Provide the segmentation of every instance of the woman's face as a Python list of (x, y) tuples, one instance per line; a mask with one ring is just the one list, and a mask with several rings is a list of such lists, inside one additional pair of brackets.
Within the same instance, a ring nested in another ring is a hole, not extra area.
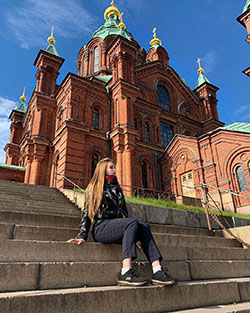
[(114, 163), (113, 162), (109, 162), (106, 168), (106, 175), (116, 175), (116, 168)]

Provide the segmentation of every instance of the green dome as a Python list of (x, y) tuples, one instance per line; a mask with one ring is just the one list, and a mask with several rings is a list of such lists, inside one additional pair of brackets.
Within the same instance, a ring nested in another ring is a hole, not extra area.
[(120, 25), (121, 21), (116, 14), (111, 14), (109, 15), (108, 15), (106, 20), (104, 24), (99, 29), (95, 31), (92, 37), (93, 38), (95, 38), (100, 37), (103, 41), (107, 36), (112, 35), (119, 35), (129, 40), (132, 40), (133, 38), (132, 34), (126, 29), (128, 28), (119, 28), (119, 23)]
[(250, 9), (250, 0), (247, 0), (247, 1), (244, 7), (243, 12), (243, 13), (249, 9)]

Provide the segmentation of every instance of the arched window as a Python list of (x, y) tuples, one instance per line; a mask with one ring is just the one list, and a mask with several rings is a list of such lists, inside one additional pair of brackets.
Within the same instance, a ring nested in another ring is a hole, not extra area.
[(95, 152), (92, 156), (91, 163), (91, 176), (93, 176), (96, 166), (99, 160), (99, 158), (97, 154)]
[(239, 183), (240, 191), (244, 191), (248, 189), (247, 186), (246, 180), (244, 172), (244, 170), (241, 166), (239, 167), (238, 167), (236, 171), (237, 175), (238, 183)]
[(142, 165), (142, 182), (143, 188), (148, 188), (147, 172), (147, 166), (145, 162), (143, 160)]
[(96, 107), (93, 111), (93, 125), (94, 129), (100, 130), (99, 129), (99, 111)]
[(167, 90), (164, 86), (160, 85), (157, 86), (158, 100), (158, 105), (164, 108), (165, 109), (169, 112), (171, 111), (171, 107), (169, 94)]
[(94, 48), (94, 72), (97, 72), (98, 71), (99, 59), (98, 50), (98, 46)]
[(167, 146), (171, 140), (173, 136), (173, 130), (171, 126), (163, 122), (160, 122), (160, 129), (161, 139), (161, 143), (163, 146)]
[(83, 61), (82, 70), (82, 74), (84, 75), (87, 73), (85, 72), (86, 60), (84, 56)]
[(145, 140), (149, 142), (150, 142), (150, 128), (148, 123), (145, 123)]
[(138, 129), (137, 123), (137, 119), (135, 117), (134, 122), (135, 129)]

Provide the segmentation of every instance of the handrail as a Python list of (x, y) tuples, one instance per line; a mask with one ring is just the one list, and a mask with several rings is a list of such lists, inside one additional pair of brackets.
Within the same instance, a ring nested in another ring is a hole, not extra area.
[[(210, 185), (204, 183), (200, 183), (201, 186), (205, 187), (205, 186), (219, 190), (225, 192), (232, 194), (236, 196), (238, 196), (244, 198), (248, 200), (250, 200), (250, 198), (240, 194), (236, 192), (234, 192), (230, 190), (225, 189), (218, 187)], [(198, 188), (196, 187), (194, 187), (197, 188), (198, 190), (199, 186)]]
[(56, 171), (55, 173), (58, 175), (62, 176), (64, 178), (69, 182), (82, 191), (85, 192), (85, 190), (83, 189), (68, 178), (63, 174)]

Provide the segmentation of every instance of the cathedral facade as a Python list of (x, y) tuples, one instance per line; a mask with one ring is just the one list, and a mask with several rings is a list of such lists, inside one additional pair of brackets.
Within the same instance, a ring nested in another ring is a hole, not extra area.
[[(72, 188), (70, 181), (85, 189), (100, 158), (108, 156), (116, 161), (118, 179), (125, 193), (129, 196), (141, 190), (163, 192), (173, 195), (177, 199), (183, 197), (202, 198), (201, 184), (205, 184), (222, 209), (233, 210), (250, 203), (248, 199), (240, 200), (236, 196), (225, 193), (218, 188), (230, 189), (250, 197), (250, 151), (249, 147), (250, 131), (249, 124), (236, 123), (226, 127), (218, 118), (216, 88), (207, 78), (199, 62), (199, 75), (196, 88), (192, 91), (169, 63), (169, 57), (154, 29), (154, 35), (148, 53), (135, 41), (123, 22), (121, 12), (113, 3), (104, 13), (105, 23), (93, 35), (88, 44), (80, 49), (77, 58), (77, 74), (68, 73), (59, 86), (56, 82), (64, 59), (59, 56), (55, 47), (55, 40), (52, 31), (48, 47), (44, 50), (40, 50), (34, 63), (37, 68), (35, 88), (26, 110), (24, 93), (17, 109), (10, 112), (11, 130), (10, 140), (5, 147), (6, 155), (6, 165), (1, 165), (1, 172), (7, 171), (21, 177), (24, 183), (46, 185), (59, 188)], [(250, 16), (250, 8), (247, 7), (243, 14)]]

